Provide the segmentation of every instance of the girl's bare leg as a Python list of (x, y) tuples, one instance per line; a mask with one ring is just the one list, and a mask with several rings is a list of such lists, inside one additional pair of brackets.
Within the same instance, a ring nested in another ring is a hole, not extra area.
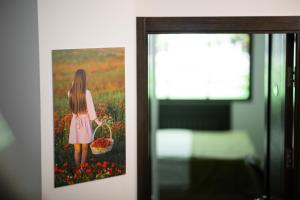
[(87, 158), (88, 148), (88, 144), (82, 144), (82, 152), (81, 163), (85, 163)]
[(74, 155), (75, 165), (78, 167), (80, 163), (80, 144), (74, 144)]

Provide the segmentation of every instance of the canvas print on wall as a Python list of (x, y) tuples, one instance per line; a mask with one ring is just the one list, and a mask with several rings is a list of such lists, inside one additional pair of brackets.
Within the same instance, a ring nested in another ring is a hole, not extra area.
[(54, 154), (55, 164), (54, 169), (55, 183), (55, 187), (75, 184), (125, 174), (126, 169), (125, 158), (125, 90), (124, 57), (124, 48), (100, 48), (96, 49), (52, 50), (53, 77), (54, 119)]

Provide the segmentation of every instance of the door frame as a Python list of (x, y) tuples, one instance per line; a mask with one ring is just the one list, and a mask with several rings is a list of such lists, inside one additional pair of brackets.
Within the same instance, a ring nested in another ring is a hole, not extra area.
[[(136, 17), (137, 51), (137, 194), (138, 200), (151, 200), (151, 153), (150, 144), (149, 118), (148, 75), (148, 34), (155, 33), (297, 33), (298, 37), (300, 34), (300, 16), (255, 16), (251, 17)], [(300, 88), (300, 69), (296, 73), (296, 88)], [(299, 128), (299, 114), (296, 114), (294, 120), (294, 126)], [(297, 63), (299, 67), (299, 59), (300, 55), (299, 50), (296, 56)], [(300, 97), (300, 92), (296, 92), (296, 102)], [(295, 151), (296, 161), (298, 156), (300, 157), (299, 153)], [(300, 138), (299, 134), (295, 134), (294, 138)], [(268, 155), (268, 151), (266, 151), (265, 159)], [(297, 144), (295, 149), (299, 149)], [(300, 107), (297, 104), (296, 109)], [(266, 135), (267, 140), (268, 135)]]

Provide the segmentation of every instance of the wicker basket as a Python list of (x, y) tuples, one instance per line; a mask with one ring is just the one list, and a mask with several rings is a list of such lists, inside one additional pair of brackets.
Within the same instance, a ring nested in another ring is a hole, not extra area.
[(94, 131), (93, 136), (93, 141), (90, 145), (91, 150), (94, 155), (98, 155), (106, 153), (110, 151), (111, 151), (112, 147), (113, 147), (114, 141), (112, 138), (112, 132), (110, 126), (109, 126), (105, 123), (102, 125), (105, 126), (108, 128), (110, 135), (110, 137), (108, 138), (104, 138), (107, 140), (111, 142), (111, 144), (109, 146), (105, 147), (94, 147), (92, 146), (95, 140), (95, 134), (98, 128), (102, 127), (101, 126), (97, 126)]

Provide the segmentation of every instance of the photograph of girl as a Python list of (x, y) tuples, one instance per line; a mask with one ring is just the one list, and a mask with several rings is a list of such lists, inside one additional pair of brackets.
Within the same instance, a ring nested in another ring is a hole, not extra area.
[(125, 115), (124, 48), (104, 48), (102, 49), (88, 49), (56, 50), (52, 51), (53, 71), (54, 125), (54, 140), (55, 162), (54, 170), (55, 180), (55, 187), (63, 186), (125, 174), (126, 170), (125, 160)]

